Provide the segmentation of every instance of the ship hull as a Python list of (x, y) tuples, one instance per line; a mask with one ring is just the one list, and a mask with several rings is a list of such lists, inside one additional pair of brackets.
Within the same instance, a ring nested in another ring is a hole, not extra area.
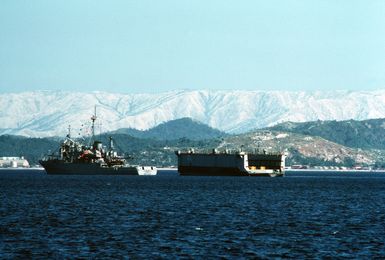
[(179, 174), (183, 176), (246, 176), (245, 172), (241, 172), (238, 168), (220, 167), (213, 167), (193, 166), (179, 166), (178, 169)]
[(40, 161), (40, 163), (44, 168), (47, 174), (52, 175), (156, 175), (158, 170), (154, 167), (134, 166), (126, 166), (104, 167), (96, 163), (71, 163), (65, 162), (58, 160), (54, 160), (50, 161)]
[(266, 170), (254, 171), (242, 171), (237, 168), (217, 167), (213, 167), (185, 166), (178, 167), (178, 171), (181, 176), (243, 176), (266, 177), (280, 177), (284, 176), (284, 173)]

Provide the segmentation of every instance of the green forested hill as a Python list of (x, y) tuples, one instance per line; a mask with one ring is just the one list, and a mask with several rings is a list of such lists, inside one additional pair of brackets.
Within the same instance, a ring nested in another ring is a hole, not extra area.
[(318, 121), (299, 123), (288, 122), (277, 125), (266, 129), (280, 131), (291, 132), (305, 135), (318, 136), (330, 141), (349, 147), (365, 149), (378, 149), (385, 150), (385, 119), (373, 119), (369, 120), (359, 121), (354, 120), (342, 121)]
[(168, 140), (176, 140), (182, 138), (186, 138), (192, 140), (204, 140), (216, 138), (221, 137), (226, 135), (225, 133), (211, 127), (200, 122), (193, 120), (190, 118), (183, 118), (166, 122), (148, 130), (141, 131), (136, 129), (129, 128), (125, 128), (117, 130), (111, 133), (127, 134), (134, 137), (145, 139)]
[[(220, 139), (202, 140), (190, 140), (185, 138), (181, 138), (176, 140), (164, 140), (142, 139), (123, 134), (104, 134), (95, 137), (99, 140), (102, 141), (104, 145), (108, 145), (110, 135), (114, 140), (114, 145), (116, 150), (120, 153), (130, 158), (130, 163), (135, 164), (163, 166), (167, 166), (176, 165), (176, 157), (174, 152), (179, 149), (183, 150), (192, 148), (197, 149), (209, 149), (215, 147), (219, 144)], [(0, 156), (23, 156), (29, 161), (31, 165), (38, 164), (38, 160), (42, 158), (46, 155), (58, 152), (61, 140), (50, 138), (30, 138), (19, 136), (4, 135), (0, 137)]]
[[(191, 124), (180, 121), (173, 125), (166, 124), (155, 130), (150, 130), (140, 134), (141, 138), (124, 133), (106, 133), (95, 137), (107, 145), (110, 135), (115, 141), (115, 146), (119, 152), (131, 158), (129, 163), (144, 165), (169, 166), (176, 165), (177, 159), (174, 153), (177, 150), (185, 150), (190, 149), (207, 151), (216, 148), (220, 150), (228, 149), (233, 150), (246, 149), (250, 151), (265, 149), (269, 151), (284, 151), (288, 152), (287, 165), (300, 164), (315, 166), (320, 165), (337, 165), (341, 166), (370, 165), (385, 168), (384, 119), (356, 121), (345, 121), (341, 122), (331, 121), (320, 121), (304, 123), (284, 123), (268, 129), (260, 130), (238, 135), (221, 135), (210, 127), (198, 126), (195, 122)], [(58, 152), (59, 144), (62, 139), (56, 138), (29, 138), (18, 136), (2, 135), (0, 139), (0, 156), (24, 156), (32, 165), (37, 163), (40, 158), (49, 153)], [(198, 140), (204, 137), (212, 136), (213, 132), (215, 137)], [(199, 130), (194, 130), (194, 125)], [(197, 140), (192, 140), (195, 136)]]
[[(130, 157), (133, 164), (142, 164), (162, 166), (176, 165), (176, 158), (174, 151), (179, 149), (200, 148), (206, 149), (216, 147), (221, 137), (227, 134), (201, 123), (188, 118), (182, 118), (184, 119), (174, 120), (145, 131), (141, 131), (133, 129), (121, 129), (117, 131), (103, 134), (96, 137), (106, 145), (108, 145), (110, 135), (115, 141), (115, 146), (120, 153), (124, 153)], [(19, 136), (4, 135), (0, 137), (0, 156), (23, 156), (32, 164), (37, 164), (39, 160), (46, 154), (58, 152), (60, 143), (63, 138), (30, 138)]]
[(29, 138), (20, 136), (4, 135), (0, 135), (0, 156), (23, 156), (29, 161), (31, 165), (38, 163), (38, 160), (42, 158), (47, 153), (56, 151), (58, 148), (58, 141), (52, 138)]

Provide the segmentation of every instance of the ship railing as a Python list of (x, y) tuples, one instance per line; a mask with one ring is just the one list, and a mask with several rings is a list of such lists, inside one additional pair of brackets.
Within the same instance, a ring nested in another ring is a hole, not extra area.
[(285, 153), (276, 151), (271, 151), (260, 149), (200, 149), (196, 150), (192, 148), (193, 149), (184, 150), (180, 150), (174, 151), (177, 155), (182, 153), (199, 154), (257, 154), (276, 155), (282, 155)]

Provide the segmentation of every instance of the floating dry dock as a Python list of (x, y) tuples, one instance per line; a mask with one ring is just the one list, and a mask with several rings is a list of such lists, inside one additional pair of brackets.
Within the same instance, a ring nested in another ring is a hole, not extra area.
[(180, 175), (189, 176), (203, 176), (207, 175), (212, 176), (250, 176), (273, 177), (277, 177), (284, 176), (285, 172), (285, 155), (281, 153), (270, 154), (266, 153), (226, 152), (219, 152), (215, 149), (210, 153), (196, 153), (192, 150), (186, 152), (180, 151), (175, 152), (178, 158), (178, 170)]

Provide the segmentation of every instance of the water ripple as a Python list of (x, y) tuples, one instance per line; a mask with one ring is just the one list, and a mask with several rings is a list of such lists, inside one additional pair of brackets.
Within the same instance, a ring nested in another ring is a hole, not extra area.
[(201, 258), (205, 257), (242, 258), (382, 258), (385, 254), (384, 238), (385, 234), (385, 175), (369, 175), (343, 178), (339, 175), (306, 177), (298, 174), (297, 178), (256, 178), (159, 176), (155, 177), (135, 176), (47, 176), (41, 173), (28, 171), (15, 173), (0, 173), (0, 258), (171, 258)]

